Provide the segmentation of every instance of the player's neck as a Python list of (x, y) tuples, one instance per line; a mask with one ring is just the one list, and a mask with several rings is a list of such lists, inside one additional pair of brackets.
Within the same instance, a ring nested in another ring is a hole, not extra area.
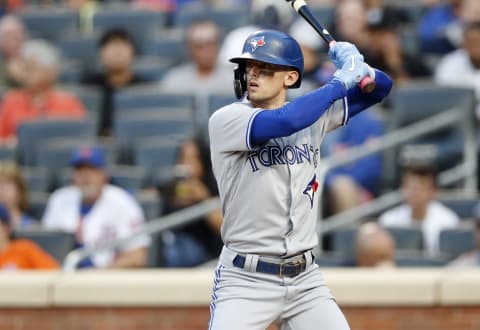
[(286, 102), (286, 97), (283, 95), (278, 95), (271, 98), (252, 98), (254, 99), (249, 98), (250, 101), (255, 108), (267, 109), (276, 109), (280, 108), (284, 106)]

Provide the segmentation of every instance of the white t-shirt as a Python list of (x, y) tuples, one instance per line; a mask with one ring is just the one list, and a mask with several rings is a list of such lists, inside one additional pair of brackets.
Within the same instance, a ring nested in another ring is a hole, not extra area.
[(426, 217), (420, 221), (412, 219), (412, 211), (409, 205), (403, 204), (385, 212), (379, 217), (379, 222), (382, 226), (389, 227), (412, 227), (417, 225), (421, 227), (423, 234), (423, 238), (426, 251), (429, 256), (434, 256), (439, 253), (439, 237), (442, 230), (456, 227), (459, 223), (459, 219), (457, 215), (438, 201), (431, 201), (427, 207)]
[[(126, 238), (144, 224), (145, 220), (143, 212), (137, 201), (124, 190), (112, 185), (106, 185), (100, 197), (86, 216), (82, 217), (80, 212), (81, 198), (80, 190), (75, 185), (59, 189), (50, 196), (42, 222), (43, 226), (47, 229), (64, 231), (72, 233), (76, 232), (81, 220), (82, 222), (81, 233), (85, 246), (91, 246), (102, 245), (106, 242), (121, 238)], [(117, 251), (113, 250), (99, 252), (91, 258), (96, 267), (106, 267), (112, 262), (117, 254), (142, 247), (147, 247), (152, 239), (147, 235), (142, 235), (133, 239)]]

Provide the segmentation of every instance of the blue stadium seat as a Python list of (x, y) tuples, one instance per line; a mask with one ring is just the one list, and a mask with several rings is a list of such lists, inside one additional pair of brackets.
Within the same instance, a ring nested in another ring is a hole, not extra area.
[(16, 160), (17, 155), (17, 151), (16, 147), (2, 146), (0, 148), (0, 161), (11, 161), (15, 162)]
[(194, 96), (190, 94), (180, 93), (179, 94), (163, 93), (159, 92), (157, 86), (149, 86), (145, 87), (132, 87), (123, 89), (114, 95), (114, 108), (117, 109), (133, 108), (137, 109), (144, 108), (165, 107), (186, 108), (194, 109)]
[(153, 196), (146, 194), (137, 194), (136, 197), (137, 200), (140, 204), (144, 212), (146, 220), (148, 221), (156, 219), (162, 214), (163, 210), (163, 200), (161, 197)]
[(39, 220), (41, 220), (43, 216), (48, 200), (50, 194), (43, 192), (30, 192), (28, 196), (28, 203), (27, 214), (31, 215), (34, 219)]
[(354, 256), (356, 248), (356, 236), (358, 228), (356, 227), (350, 227), (346, 228), (337, 229), (331, 232), (331, 248), (332, 252), (340, 255), (349, 256)]
[(167, 60), (156, 57), (146, 56), (140, 56), (142, 57), (137, 57), (133, 65), (133, 69), (134, 73), (144, 81), (155, 82), (160, 81), (164, 74), (169, 70), (171, 66), (171, 62)]
[(108, 167), (107, 171), (111, 179), (111, 183), (120, 187), (132, 193), (136, 193), (136, 192), (141, 190), (143, 186), (145, 174), (145, 169), (141, 167), (136, 166), (116, 165)]
[(118, 148), (120, 162), (128, 164), (132, 162), (132, 156), (135, 149), (145, 143), (144, 139), (151, 137), (161, 139), (164, 137), (181, 137), (186, 138), (194, 135), (194, 122), (190, 119), (180, 118), (173, 116), (164, 116), (160, 114), (158, 115), (130, 116), (126, 116), (116, 121), (114, 128), (114, 134)]
[(30, 239), (36, 243), (53, 257), (60, 263), (62, 263), (67, 254), (74, 249), (75, 239), (73, 234), (59, 231), (31, 230), (22, 230), (20, 231), (15, 231), (13, 235), (17, 238)]
[(101, 33), (106, 30), (114, 28), (123, 28), (129, 31), (136, 43), (136, 45), (140, 54), (144, 54), (149, 46), (150, 40), (154, 32), (163, 28), (166, 26), (166, 15), (164, 12), (147, 10), (134, 10), (130, 7), (125, 7), (121, 8), (103, 8), (95, 13), (93, 20), (94, 32)]
[(173, 21), (174, 27), (184, 28), (194, 21), (206, 19), (207, 18), (213, 21), (219, 26), (223, 33), (225, 33), (236, 28), (249, 24), (250, 16), (247, 6), (230, 8), (222, 8), (208, 7), (198, 8), (194, 7), (186, 7), (174, 13)]
[(480, 202), (478, 198), (473, 197), (471, 198), (440, 198), (440, 202), (441, 202), (447, 207), (456, 213), (460, 219), (466, 220), (474, 218), (474, 209), (476, 205)]
[(29, 193), (47, 193), (50, 187), (49, 174), (46, 168), (40, 167), (22, 167), (22, 175), (26, 183), (27, 187)]
[(37, 38), (43, 38), (55, 42), (65, 36), (79, 33), (79, 17), (77, 11), (65, 9), (39, 8), (35, 8), (27, 12), (21, 13), (19, 17), (24, 23), (29, 31), (30, 37)]
[(443, 267), (448, 263), (448, 259), (444, 257), (428, 257), (418, 253), (405, 252), (407, 253), (397, 253), (395, 260), (397, 266), (400, 267)]
[(183, 34), (179, 33), (173, 34), (167, 34), (163, 33), (165, 34), (154, 35), (150, 41), (150, 43), (146, 51), (146, 55), (158, 57), (170, 63), (171, 66), (178, 65), (187, 61), (188, 57), (184, 38)]
[(98, 36), (85, 36), (77, 35), (75, 36), (69, 36), (62, 38), (56, 42), (57, 47), (58, 47), (62, 54), (63, 58), (76, 61), (86, 66), (91, 65), (91, 63), (95, 61), (97, 57), (97, 50)]
[[(315, 262), (321, 267), (342, 267), (353, 266), (353, 264), (354, 260), (349, 258), (345, 255), (344, 254), (332, 253), (323, 253), (321, 254), (316, 256), (315, 258)], [(353, 255), (350, 256), (353, 258)]]
[[(475, 101), (475, 96), (473, 90), (465, 88), (453, 87), (441, 87), (430, 82), (418, 82), (400, 86), (392, 92), (390, 99), (392, 108), (387, 121), (388, 124), (387, 129), (390, 131), (401, 128), (453, 108), (458, 108), (470, 112), (473, 119), (473, 112)], [(401, 146), (389, 149), (384, 152), (384, 186), (397, 186), (399, 177), (400, 149), (408, 146), (422, 144), (432, 145), (442, 151), (437, 154), (435, 161), (439, 169), (442, 170), (457, 164), (461, 157), (463, 146), (463, 136), (460, 127), (451, 127), (426, 135), (421, 138), (409, 141)]]
[(178, 151), (182, 141), (181, 139), (166, 139), (151, 138), (147, 139), (142, 139), (136, 146), (134, 150), (134, 159), (133, 161), (135, 165), (143, 167), (147, 171), (146, 179), (149, 184), (157, 184), (157, 177), (163, 174), (166, 169), (171, 169), (176, 164)]
[(397, 251), (398, 250), (414, 250), (421, 251), (423, 248), (423, 235), (421, 229), (417, 228), (388, 227), (384, 227), (393, 237), (395, 241)]
[(471, 228), (456, 228), (454, 229), (450, 229), (444, 230), (440, 233), (439, 244), (439, 248), (441, 253), (445, 254), (448, 258), (452, 259), (463, 253), (474, 249), (475, 245), (474, 230)]
[(52, 119), (38, 120), (25, 122), (19, 125), (17, 131), (19, 159), (21, 164), (25, 166), (37, 166), (37, 156), (43, 145), (52, 139), (57, 139), (74, 138), (79, 140), (83, 139), (87, 141), (91, 140), (94, 136), (94, 125), (90, 121), (84, 120)]

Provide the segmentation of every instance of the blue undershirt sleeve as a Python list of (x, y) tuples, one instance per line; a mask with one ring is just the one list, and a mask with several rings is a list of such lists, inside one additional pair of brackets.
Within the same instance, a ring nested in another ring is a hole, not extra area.
[(367, 94), (363, 94), (359, 86), (352, 88), (347, 92), (348, 108), (348, 117), (350, 118), (354, 116), (360, 112), (381, 101), (387, 96), (390, 91), (392, 87), (392, 81), (390, 77), (383, 72), (379, 70), (375, 70), (375, 76), (376, 86), (375, 90), (371, 93)]
[(253, 121), (250, 136), (250, 144), (253, 146), (260, 145), (271, 139), (281, 137), (288, 136), (311, 125), (319, 119), (332, 105), (337, 100), (346, 96), (347, 92), (342, 82), (338, 80), (334, 79), (322, 87), (300, 97), (280, 108), (271, 110), (264, 110), (257, 114)]

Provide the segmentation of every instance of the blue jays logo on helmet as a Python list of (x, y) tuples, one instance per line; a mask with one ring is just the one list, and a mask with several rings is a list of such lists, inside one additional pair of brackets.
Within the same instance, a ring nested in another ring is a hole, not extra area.
[(256, 47), (261, 47), (265, 45), (266, 44), (264, 36), (262, 36), (258, 38), (253, 38), (248, 41), (250, 42), (248, 42), (252, 49), (252, 53), (253, 52), (258, 48)]
[(317, 180), (316, 179), (316, 175), (315, 173), (312, 179), (311, 179), (307, 185), (307, 186), (303, 192), (303, 194), (309, 197), (311, 208), (313, 208), (314, 197), (316, 192), (317, 192), (319, 185)]

